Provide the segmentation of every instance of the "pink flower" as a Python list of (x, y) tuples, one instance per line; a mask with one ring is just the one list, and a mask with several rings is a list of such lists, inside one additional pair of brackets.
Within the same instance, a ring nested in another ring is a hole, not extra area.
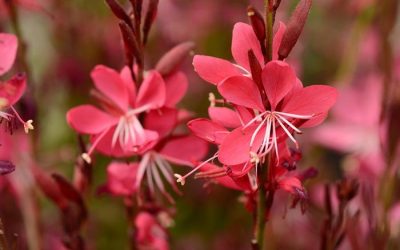
[(135, 163), (130, 164), (118, 162), (112, 162), (107, 168), (107, 182), (106, 186), (108, 191), (112, 194), (118, 196), (128, 196), (132, 195), (135, 191), (135, 184), (137, 169), (137, 164)]
[[(22, 96), (25, 90), (26, 86), (26, 76), (23, 74), (17, 74), (10, 79), (5, 82), (0, 82), (0, 118), (10, 122), (12, 118), (16, 118), (19, 122), (23, 124), (26, 133), (33, 129), (32, 120), (24, 121), (18, 113), (13, 106)], [(10, 70), (15, 60), (18, 46), (18, 42), (17, 37), (11, 34), (0, 33), (0, 76), (4, 75), (4, 74)], [(12, 113), (6, 112), (11, 109)]]
[[(249, 63), (248, 54), (249, 50), (253, 51), (260, 65), (264, 65), (264, 59), (259, 42), (251, 26), (241, 22), (235, 24), (233, 31), (231, 49), (232, 55), (237, 64), (232, 63), (226, 60), (208, 56), (196, 55), (193, 60), (193, 65), (199, 76), (210, 83), (217, 84), (229, 77), (242, 75), (248, 77), (252, 76)], [(287, 27), (281, 22), (278, 30), (274, 37), (273, 46), (273, 59), (278, 59), (278, 51), (283, 35)]]
[(153, 215), (149, 213), (145, 212), (140, 212), (137, 216), (135, 220), (135, 224), (137, 231), (136, 240), (141, 249), (168, 250), (169, 248), (168, 240), (168, 236), (165, 230)]
[(279, 159), (278, 143), (285, 140), (287, 137), (297, 145), (297, 142), (291, 132), (301, 133), (298, 127), (311, 127), (319, 124), (325, 119), (327, 112), (335, 102), (337, 94), (335, 89), (331, 87), (322, 85), (315, 85), (303, 88), (302, 84), (296, 77), (294, 72), (289, 65), (281, 61), (271, 61), (264, 68), (262, 72), (262, 86), (260, 87), (252, 80), (243, 76), (234, 76), (226, 79), (218, 85), (218, 89), (222, 96), (229, 102), (235, 105), (241, 106), (251, 110), (253, 114), (251, 120), (243, 120), (243, 126), (235, 129), (228, 135), (225, 138), (221, 144), (218, 157), (220, 162), (227, 165), (235, 165), (245, 163), (250, 161), (255, 162), (260, 160), (273, 149)]
[(157, 140), (159, 136), (157, 132), (150, 130), (144, 128), (140, 120), (140, 116), (151, 110), (160, 108), (167, 104), (165, 83), (161, 76), (155, 71), (148, 72), (146, 77), (137, 93), (135, 82), (131, 78), (130, 70), (126, 67), (119, 73), (114, 70), (107, 67), (99, 65), (92, 71), (91, 76), (94, 82), (96, 89), (95, 95), (99, 100), (102, 110), (90, 105), (84, 105), (73, 108), (67, 114), (67, 120), (71, 127), (80, 133), (91, 135), (92, 146), (87, 154), (82, 155), (84, 159), (89, 162), (91, 161), (90, 156), (95, 148), (96, 149), (106, 155), (123, 156), (131, 155), (141, 151), (147, 146)]

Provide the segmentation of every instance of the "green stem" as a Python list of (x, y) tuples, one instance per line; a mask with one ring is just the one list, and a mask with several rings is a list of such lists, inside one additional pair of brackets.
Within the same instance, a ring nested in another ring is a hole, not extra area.
[(266, 220), (266, 212), (265, 214), (266, 207), (266, 203), (267, 199), (266, 199), (265, 178), (268, 166), (264, 166), (266, 167), (261, 168), (259, 181), (260, 180), (258, 191), (257, 209), (256, 226), (255, 238), (259, 249), (263, 250), (264, 244), (264, 236)]

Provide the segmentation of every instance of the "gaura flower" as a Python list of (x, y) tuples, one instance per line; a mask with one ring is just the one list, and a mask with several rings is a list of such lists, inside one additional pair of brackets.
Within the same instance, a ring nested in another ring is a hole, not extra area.
[(138, 92), (128, 67), (126, 67), (119, 73), (105, 66), (99, 65), (92, 71), (91, 76), (97, 90), (95, 94), (102, 108), (102, 110), (92, 105), (83, 105), (70, 109), (67, 114), (67, 120), (71, 127), (80, 133), (91, 135), (92, 145), (88, 152), (81, 156), (89, 163), (91, 160), (90, 156), (95, 149), (106, 155), (121, 156), (128, 156), (139, 152), (151, 143), (158, 139), (158, 133), (144, 128), (140, 120), (142, 115), (151, 110), (160, 108), (166, 104), (166, 88), (165, 83), (161, 76), (155, 71), (148, 72)]
[(218, 160), (225, 165), (236, 165), (248, 162), (259, 162), (273, 149), (278, 160), (279, 154), (278, 145), (280, 141), (285, 141), (287, 137), (297, 145), (297, 142), (292, 133), (294, 132), (301, 133), (298, 127), (311, 127), (320, 124), (326, 117), (328, 110), (332, 107), (336, 100), (337, 92), (333, 87), (322, 85), (315, 85), (304, 88), (292, 69), (287, 63), (275, 60), (266, 64), (262, 72), (262, 88), (249, 78), (242, 76), (234, 76), (226, 79), (218, 85), (218, 89), (222, 96), (229, 102), (235, 105), (241, 106), (251, 110), (253, 114), (251, 120), (243, 120), (243, 126), (235, 129), (224, 138), (219, 149)]
[[(23, 74), (17, 74), (10, 79), (4, 82), (0, 81), (0, 118), (5, 120), (9, 122), (15, 117), (19, 122), (23, 124), (25, 132), (27, 133), (34, 128), (32, 124), (33, 122), (32, 120), (24, 121), (13, 106), (22, 96), (25, 90), (26, 86), (26, 76)], [(17, 37), (11, 34), (0, 33), (0, 76), (4, 75), (4, 74), (10, 70), (15, 60), (18, 46), (18, 42)], [(11, 113), (8, 112), (9, 108), (13, 112)]]

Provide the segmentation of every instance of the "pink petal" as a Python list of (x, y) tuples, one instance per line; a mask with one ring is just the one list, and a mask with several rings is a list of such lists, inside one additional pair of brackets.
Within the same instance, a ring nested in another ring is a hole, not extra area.
[(208, 112), (210, 117), (212, 121), (226, 128), (236, 128), (240, 126), (241, 126), (240, 120), (239, 119), (239, 115), (234, 111), (228, 108), (222, 107), (209, 107)]
[(195, 70), (201, 78), (213, 84), (217, 84), (221, 82), (225, 79), (229, 77), (237, 75), (241, 75), (240, 70), (236, 67), (229, 61), (213, 57), (208, 56), (196, 55), (193, 59), (193, 65)]
[(298, 178), (294, 177), (287, 177), (278, 181), (279, 188), (294, 195), (298, 195), (304, 193), (302, 184)]
[(184, 96), (187, 90), (188, 86), (188, 80), (186, 76), (181, 72), (176, 72), (169, 76), (165, 79), (166, 92), (166, 96), (165, 105), (170, 107), (174, 107)]
[(144, 125), (145, 129), (152, 130), (158, 132), (158, 133), (161, 139), (162, 138), (167, 135), (171, 133), (177, 124), (178, 120), (178, 110), (172, 108), (168, 108), (164, 107), (164, 108), (157, 110), (153, 110), (148, 113), (145, 118)]
[(279, 22), (279, 27), (275, 35), (274, 34), (273, 43), (273, 48), (272, 59), (274, 60), (278, 60), (278, 52), (280, 45), (282, 41), (283, 35), (284, 34), (286, 30), (286, 26), (283, 22)]
[(257, 126), (252, 126), (243, 131), (242, 127), (234, 130), (228, 135), (224, 139), (219, 149), (219, 154), (218, 158), (221, 163), (228, 166), (237, 165), (245, 163), (250, 160), (250, 152), (257, 152), (262, 142), (265, 133), (265, 129), (261, 129), (255, 138), (253, 145), (250, 147), (251, 138)]
[(269, 101), (273, 110), (274, 110), (279, 102), (286, 96), (296, 83), (297, 79), (295, 73), (291, 67), (287, 63), (280, 61), (272, 61), (267, 64), (263, 70), (262, 75), (263, 84)]
[(136, 191), (135, 187), (136, 175), (138, 167), (137, 163), (128, 164), (120, 162), (112, 162), (107, 168), (107, 186), (110, 192), (115, 195), (122, 196), (127, 196), (132, 195)]
[(248, 58), (248, 54), (249, 50), (253, 50), (257, 59), (261, 65), (264, 65), (264, 60), (259, 42), (251, 26), (247, 24), (239, 22), (235, 24), (233, 31), (232, 38), (232, 44), (231, 49), (233, 57), (237, 63), (245, 68), (250, 71), (249, 61)]
[(162, 107), (165, 103), (166, 99), (166, 90), (165, 83), (161, 76), (158, 72), (154, 71), (148, 73), (148, 75), (143, 82), (140, 87), (136, 102), (136, 107), (141, 107), (145, 105), (149, 105), (150, 109), (154, 109)]
[(183, 165), (187, 165), (191, 166), (195, 162), (199, 161), (207, 155), (208, 151), (208, 146), (206, 142), (192, 135), (188, 135), (186, 136), (181, 136), (173, 138), (166, 143), (164, 147), (160, 150), (160, 154), (162, 154), (167, 159), (173, 163)]
[(218, 84), (218, 89), (221, 95), (228, 101), (234, 104), (247, 107), (247, 108), (256, 109), (260, 111), (264, 111), (265, 110), (258, 87), (256, 85), (252, 80), (247, 77), (243, 76), (233, 76), (223, 81), (222, 83)]
[(133, 81), (132, 76), (131, 70), (126, 66), (121, 70), (120, 75), (120, 76), (124, 83), (128, 91), (129, 103), (132, 108), (135, 104), (136, 96), (136, 83)]
[(223, 127), (207, 119), (201, 118), (197, 119), (195, 119), (191, 121), (187, 124), (188, 127), (196, 136), (205, 140), (212, 143), (219, 144), (223, 141), (225, 137), (225, 136), (230, 132)]
[(0, 76), (9, 71), (13, 64), (15, 60), (18, 46), (18, 41), (16, 36), (12, 34), (0, 33)]
[(14, 105), (21, 97), (24, 93), (26, 88), (26, 75), (24, 74), (18, 74), (14, 76), (14, 77), (3, 84), (0, 85), (0, 98), (3, 98), (7, 100), (7, 104), (5, 105), (9, 106)]
[(284, 104), (282, 108), (284, 112), (301, 115), (317, 115), (322, 113), (326, 113), (334, 104), (336, 101), (338, 93), (336, 89), (332, 87), (324, 85), (314, 85), (302, 89), (298, 91)]
[(102, 111), (91, 105), (83, 105), (70, 109), (67, 113), (66, 118), (67, 116), (67, 121), (71, 127), (80, 133), (89, 134), (98, 134), (110, 127), (118, 123), (118, 117), (114, 117)]
[(128, 103), (129, 99), (127, 87), (121, 78), (119, 73), (112, 69), (102, 65), (98, 65), (92, 70), (91, 75), (93, 81), (97, 89), (103, 94), (115, 103), (120, 108), (125, 111), (128, 109)]

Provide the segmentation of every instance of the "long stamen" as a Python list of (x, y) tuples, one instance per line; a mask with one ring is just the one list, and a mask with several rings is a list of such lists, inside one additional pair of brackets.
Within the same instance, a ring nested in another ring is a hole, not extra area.
[(296, 127), (290, 122), (285, 118), (282, 116), (278, 114), (276, 114), (277, 117), (283, 121), (295, 131), (298, 133), (302, 133), (302, 131)]
[(139, 188), (145, 172), (151, 155), (149, 154), (145, 154), (142, 159), (140, 163), (139, 164), (137, 175), (136, 184), (135, 183), (136, 188)]
[(91, 146), (88, 152), (86, 153), (84, 153), (80, 156), (89, 164), (91, 164), (92, 161), (90, 155), (91, 155), (98, 144), (102, 139), (108, 132), (111, 129), (109, 128), (105, 130), (99, 135)]
[(218, 154), (215, 154), (215, 155), (202, 163), (196, 167), (184, 176), (182, 176), (178, 174), (174, 174), (174, 175), (177, 179), (176, 181), (182, 185), (182, 187), (185, 183), (185, 179), (194, 173), (209, 162), (213, 160), (218, 157)]
[(275, 111), (274, 113), (282, 115), (293, 118), (302, 119), (310, 119), (314, 117), (315, 115), (316, 114), (308, 115), (300, 115), (288, 113)]
[(264, 125), (265, 121), (269, 119), (270, 118), (269, 115), (265, 118), (264, 118), (254, 132), (251, 138), (250, 142), (250, 146), (251, 148), (257, 135), (261, 129)]
[(10, 107), (16, 116), (19, 121), (24, 125), (24, 129), (25, 133), (29, 133), (29, 130), (33, 130), (34, 128), (32, 124), (33, 122), (33, 120), (29, 120), (25, 122), (18, 113), (13, 106), (10, 106)]
[(272, 122), (270, 116), (268, 120), (267, 119), (267, 124), (263, 141), (262, 146), (259, 151), (260, 152), (264, 152), (268, 151), (270, 143), (271, 131), (271, 124)]
[(277, 140), (276, 129), (275, 118), (272, 122), (273, 134), (273, 141), (275, 149), (277, 160), (279, 163), (279, 156)]
[(299, 148), (299, 146), (297, 142), (293, 136), (287, 129), (284, 125), (280, 120), (279, 118), (275, 119), (277, 120), (279, 124), (287, 135), (293, 142), (294, 144), (295, 142), (296, 148)]
[[(269, 111), (265, 111), (267, 112), (264, 112), (256, 116), (251, 120), (242, 128), (243, 130), (250, 126), (251, 125), (255, 122), (260, 120), (260, 118), (261, 118), (266, 114), (270, 112)], [(262, 120), (264, 119), (261, 119), (261, 121)]]

